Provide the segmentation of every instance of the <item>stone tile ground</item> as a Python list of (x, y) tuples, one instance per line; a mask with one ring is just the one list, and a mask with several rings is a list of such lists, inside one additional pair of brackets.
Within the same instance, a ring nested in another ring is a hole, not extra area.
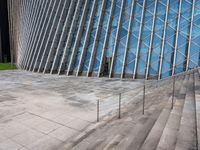
[(101, 107), (107, 109), (112, 109), (111, 107), (113, 102), (117, 101), (117, 98), (109, 97), (110, 96), (119, 92), (120, 91), (134, 91), (138, 90), (142, 83), (138, 81), (130, 81), (126, 80), (122, 81), (114, 79), (110, 80), (106, 78), (102, 78), (70, 77), (32, 73), (24, 71), (2, 71), (0, 74), (0, 150), (50, 150), (55, 148), (56, 146), (68, 141), (72, 137), (84, 132), (84, 129), (90, 125), (96, 123), (96, 100), (108, 97), (106, 105), (102, 105)]

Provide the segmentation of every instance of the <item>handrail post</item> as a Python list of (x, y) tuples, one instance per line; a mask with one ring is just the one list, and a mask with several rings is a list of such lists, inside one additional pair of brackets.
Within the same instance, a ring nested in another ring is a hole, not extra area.
[(118, 117), (120, 120), (121, 116), (121, 93), (119, 93), (119, 112)]
[(99, 100), (97, 100), (97, 122), (99, 122)]
[(143, 109), (142, 112), (144, 116), (145, 103), (145, 96), (146, 88), (145, 84), (145, 80), (144, 78), (144, 82), (143, 93)]
[(159, 85), (159, 80), (155, 81), (157, 82), (156, 87), (157, 88), (159, 88), (158, 83)]
[(173, 76), (173, 86), (172, 91), (173, 89), (172, 94), (172, 101), (171, 108), (172, 110), (174, 106), (174, 102), (175, 92), (175, 76)]

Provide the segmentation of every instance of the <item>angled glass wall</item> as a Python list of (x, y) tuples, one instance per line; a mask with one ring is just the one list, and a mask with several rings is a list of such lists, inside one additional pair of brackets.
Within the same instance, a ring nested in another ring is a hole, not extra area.
[(28, 2), (25, 0), (8, 0), (9, 16), (9, 24), (11, 39), (10, 43), (12, 48), (17, 52), (17, 64), (19, 68), (37, 72), (81, 76), (90, 76), (115, 78), (132, 78), (161, 79), (198, 67), (200, 63), (200, 0), (78, 0), (70, 1), (62, 0), (54, 1), (52, 0), (48, 3), (38, 0), (31, 0)]

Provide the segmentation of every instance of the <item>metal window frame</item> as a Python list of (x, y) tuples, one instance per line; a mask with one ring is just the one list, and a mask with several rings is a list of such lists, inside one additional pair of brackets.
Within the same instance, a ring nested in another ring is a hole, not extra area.
[(82, 69), (83, 62), (85, 57), (85, 54), (87, 50), (87, 45), (89, 41), (90, 34), (92, 29), (93, 21), (94, 21), (93, 19), (95, 16), (96, 9), (95, 9), (97, 6), (98, 2), (97, 1), (99, 0), (94, 0), (94, 3), (93, 3), (91, 16), (89, 21), (89, 25), (86, 32), (86, 36), (83, 46), (83, 50), (82, 50), (80, 59), (78, 67), (76, 74), (76, 76), (79, 76), (79, 74)]
[[(70, 28), (70, 22), (72, 18), (73, 20), (73, 16), (74, 12), (73, 11), (76, 6), (75, 6), (77, 1), (76, 0), (72, 0), (74, 1), (71, 1), (68, 12), (67, 16), (65, 20), (63, 28), (61, 32), (61, 34), (57, 48), (56, 53), (53, 60), (53, 63), (50, 70), (50, 74), (52, 74), (55, 68), (56, 62), (59, 60), (57, 60), (58, 58), (59, 53), (60, 55), (61, 49), (61, 45), (63, 41), (64, 35), (64, 33), (65, 35), (69, 26)], [(69, 36), (68, 34), (67, 36)]]
[(46, 60), (46, 64), (45, 62), (43, 73), (46, 73), (47, 72), (47, 68), (49, 69), (50, 67), (49, 66), (51, 62), (50, 63), (50, 58), (53, 57), (52, 54), (53, 50), (56, 45), (57, 41), (56, 43), (56, 39), (60, 38), (59, 37), (58, 34), (59, 36), (59, 31), (62, 32), (62, 26), (63, 28), (62, 20), (64, 20), (66, 18), (67, 14), (67, 12), (69, 8), (67, 8), (69, 4), (70, 6), (70, 1), (68, 1), (64, 0), (64, 4), (62, 10), (61, 15), (58, 22), (58, 27), (56, 29), (55, 36), (53, 37), (52, 44), (50, 48), (50, 50)]
[(37, 71), (38, 69), (38, 67), (40, 56), (43, 50), (42, 49), (44, 46), (48, 41), (45, 39), (48, 39), (49, 34), (48, 32), (50, 31), (51, 27), (52, 26), (51, 21), (53, 21), (56, 16), (55, 17), (55, 12), (57, 11), (59, 6), (58, 5), (59, 2), (60, 4), (61, 0), (56, 0), (58, 1), (54, 1), (51, 11), (49, 15), (48, 22), (47, 20), (46, 28), (41, 29), (44, 30), (44, 33), (42, 37), (42, 41), (41, 41), (39, 46), (39, 50), (35, 58), (36, 58), (33, 63), (34, 64), (33, 67), (32, 71)]
[(22, 17), (21, 20), (22, 23), (21, 28), (25, 28), (24, 29), (24, 30), (22, 29), (21, 33), (22, 43), (22, 54), (20, 59), (18, 63), (19, 63), (21, 67), (21, 61), (24, 57), (25, 51), (26, 53), (25, 49), (27, 44), (28, 34), (27, 35), (28, 31), (27, 26), (29, 22), (29, 20), (27, 18), (29, 14), (29, 11), (26, 10), (31, 8), (29, 8), (31, 3), (32, 2), (28, 3), (26, 2), (28, 1), (25, 2), (22, 0), (22, 10), (23, 8), (21, 16)]
[(30, 52), (30, 46), (34, 36), (38, 22), (40, 21), (41, 14), (43, 10), (41, 9), (40, 8), (44, 6), (44, 0), (42, 4), (38, 4), (40, 5), (38, 7), (37, 5), (36, 12), (32, 18), (31, 19), (32, 21), (29, 28), (30, 32), (30, 33), (26, 49), (26, 53), (22, 61), (22, 65), (23, 69), (27, 69), (25, 68), (27, 63), (27, 62)]
[(133, 11), (134, 13), (135, 6), (135, 2), (136, 4), (135, 0), (132, 0), (131, 9), (131, 14), (129, 19), (128, 32), (126, 41), (125, 50), (123, 62), (122, 70), (121, 75), (121, 79), (123, 79), (125, 70), (125, 66), (127, 58), (127, 55), (129, 48), (130, 37), (132, 32), (131, 30), (133, 23), (134, 15)]
[(100, 16), (98, 22), (96, 33), (95, 35), (96, 35), (94, 40), (93, 47), (91, 53), (91, 57), (89, 63), (89, 65), (87, 73), (87, 77), (89, 76), (92, 70), (93, 65), (95, 57), (94, 57), (96, 54), (96, 49), (97, 47), (100, 34), (100, 29), (102, 28), (103, 18), (105, 14), (106, 0), (103, 0), (102, 5)]
[(155, 0), (154, 10), (153, 15), (153, 21), (151, 31), (150, 39), (150, 43), (148, 51), (147, 65), (145, 66), (147, 66), (146, 69), (147, 67), (146, 72), (145, 79), (148, 79), (149, 72), (150, 68), (150, 64), (152, 52), (152, 50), (153, 46), (152, 48), (153, 43), (155, 28), (156, 15), (157, 11), (158, 0)]
[[(26, 58), (25, 61), (24, 69), (26, 69), (27, 70), (29, 66), (30, 61), (33, 53), (33, 47), (37, 39), (36, 37), (40, 36), (39, 35), (40, 30), (43, 23), (42, 21), (45, 19), (45, 13), (48, 9), (48, 2), (47, 0), (45, 4), (42, 5), (44, 5), (44, 9), (41, 9), (40, 13), (39, 11), (39, 16), (35, 18), (36, 20), (36, 25), (35, 23), (34, 28), (32, 32), (33, 34), (31, 36), (28, 48), (27, 49), (28, 53)], [(33, 38), (34, 37), (36, 38)]]
[(40, 42), (43, 36), (43, 32), (45, 32), (45, 28), (48, 22), (49, 21), (47, 21), (49, 17), (53, 7), (56, 2), (52, 0), (50, 0), (50, 2), (48, 6), (48, 10), (46, 11), (44, 20), (42, 20), (42, 26), (38, 28), (40, 29), (37, 36), (39, 37), (35, 40), (35, 44), (34, 42), (33, 45), (32, 49), (33, 53), (30, 58), (30, 62), (29, 62), (27, 70), (32, 71), (34, 67), (34, 60), (36, 59), (38, 51), (38, 49), (40, 46)]
[(166, 37), (166, 33), (168, 21), (169, 8), (169, 4), (170, 0), (167, 1), (166, 10), (165, 18), (164, 27), (164, 31), (162, 40), (161, 53), (160, 60), (159, 69), (159, 73), (158, 80), (162, 79), (161, 78), (162, 72), (163, 59), (164, 53), (165, 43)]
[(177, 52), (178, 44), (179, 33), (180, 23), (181, 14), (182, 6), (182, 0), (180, 0), (179, 3), (178, 18), (176, 32), (175, 46), (173, 47), (175, 47), (174, 49), (174, 53), (173, 57), (174, 55), (172, 66), (173, 64), (172, 69), (172, 75), (171, 73), (172, 77), (175, 73), (176, 63)]
[(194, 0), (192, 2), (192, 10), (191, 14), (190, 27), (189, 36), (188, 43), (189, 41), (188, 46), (187, 60), (186, 65), (186, 71), (190, 70), (189, 69), (190, 58), (191, 46), (192, 35), (193, 29), (194, 15), (195, 5), (196, 1)]
[(143, 1), (142, 11), (140, 23), (139, 35), (137, 45), (136, 55), (134, 69), (133, 75), (133, 79), (136, 79), (136, 75), (138, 62), (139, 58), (138, 60), (139, 54), (139, 53), (141, 45), (141, 41), (142, 33), (144, 22), (145, 9), (146, 5), (146, 0)]
[(115, 41), (113, 52), (111, 64), (109, 76), (109, 78), (112, 78), (114, 65), (115, 61), (116, 57), (115, 59), (116, 55), (116, 51), (119, 43), (119, 34), (121, 27), (122, 17), (125, 5), (125, 0), (122, 0), (120, 9), (120, 13), (118, 23), (116, 36)]
[(46, 43), (43, 44), (45, 44), (42, 56), (40, 61), (39, 66), (37, 70), (37, 72), (40, 72), (41, 71), (41, 67), (42, 67), (45, 56), (45, 54), (49, 52), (50, 50), (51, 49), (47, 49), (50, 44), (50, 41), (52, 41), (52, 38), (56, 35), (53, 31), (54, 29), (58, 27), (59, 18), (61, 18), (60, 11), (62, 11), (63, 5), (63, 0), (60, 0), (58, 4), (58, 6), (56, 10), (55, 16), (53, 17), (53, 21), (51, 25), (48, 37)]
[(107, 45), (110, 33), (111, 25), (112, 25), (113, 15), (115, 8), (116, 4), (116, 0), (112, 0), (111, 8), (109, 16), (109, 19), (106, 31), (105, 39), (104, 41), (102, 53), (100, 62), (99, 69), (97, 77), (100, 77), (103, 65), (103, 61), (105, 53), (107, 49)]
[(22, 20), (23, 24), (23, 28), (25, 29), (25, 34), (23, 29), (22, 32), (23, 30), (23, 35), (24, 39), (23, 39), (25, 42), (23, 50), (23, 54), (20, 59), (18, 63), (21, 67), (22, 66), (22, 62), (26, 54), (27, 53), (26, 48), (28, 42), (30, 30), (29, 29), (31, 28), (29, 28), (32, 21), (33, 14), (37, 13), (36, 12), (36, 10), (35, 10), (31, 13), (30, 14), (30, 10), (33, 10), (33, 7), (37, 7), (37, 5), (39, 5), (38, 1), (31, 2), (27, 2), (27, 1), (23, 4), (24, 6), (24, 12), (21, 14), (25, 14), (25, 18), (24, 16)]
[(62, 67), (64, 62), (65, 62), (66, 56), (65, 56), (67, 52), (67, 51), (69, 48), (69, 46), (73, 37), (73, 33), (76, 28), (76, 24), (78, 23), (77, 20), (80, 14), (80, 9), (82, 5), (82, 0), (78, 0), (78, 5), (77, 3), (76, 9), (74, 14), (75, 14), (72, 21), (69, 33), (69, 36), (67, 38), (66, 45), (65, 45), (63, 53), (60, 64), (58, 68), (58, 74), (62, 73), (61, 72)]
[(66, 75), (69, 76), (69, 75), (73, 68), (72, 68), (73, 66), (74, 60), (75, 62), (74, 58), (75, 60), (75, 55), (77, 51), (81, 37), (83, 28), (84, 28), (84, 25), (88, 11), (89, 3), (90, 0), (86, 0), (86, 3), (84, 7), (83, 14), (81, 18), (79, 28), (77, 34), (76, 41), (75, 39), (75, 44), (74, 44), (71, 56), (68, 68)]

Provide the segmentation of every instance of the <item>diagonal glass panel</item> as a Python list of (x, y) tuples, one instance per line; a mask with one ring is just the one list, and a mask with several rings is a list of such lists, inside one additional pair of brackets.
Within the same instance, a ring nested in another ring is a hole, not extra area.
[(100, 28), (100, 36), (97, 47), (97, 50), (94, 62), (93, 68), (93, 72), (97, 73), (99, 69), (100, 65), (101, 56), (102, 54), (104, 41), (106, 37), (105, 38), (106, 34), (107, 26), (109, 20), (109, 16), (111, 8), (111, 0), (107, 0), (106, 4), (105, 13), (103, 19), (102, 28)]
[(139, 29), (141, 24), (140, 20), (141, 22), (141, 17), (142, 11), (143, 1), (136, 1), (135, 3), (134, 14), (131, 24), (132, 25), (131, 29), (130, 33), (131, 31), (130, 39), (128, 44), (127, 57), (125, 64), (125, 76), (132, 77), (133, 75), (135, 62), (136, 56), (137, 45), (138, 43)]
[(91, 16), (92, 6), (94, 2), (95, 1), (92, 1), (88, 4), (90, 4), (89, 7), (89, 9), (87, 13), (86, 20), (84, 25), (83, 32), (81, 36), (81, 38), (77, 52), (75, 58), (74, 67), (73, 65), (73, 69), (75, 72), (78, 68), (79, 63), (81, 55), (82, 49), (83, 51), (83, 46), (84, 42), (86, 39), (85, 40), (86, 34), (86, 32), (89, 25), (89, 21)]
[(178, 40), (177, 54), (173, 57), (176, 57), (175, 72), (175, 73), (179, 73), (185, 71), (186, 67), (187, 58), (188, 50), (188, 41), (190, 25), (190, 21), (187, 20), (190, 20), (191, 16), (192, 5), (186, 1), (184, 0), (182, 0), (181, 16), (180, 19), (180, 27), (178, 33), (179, 33)]
[(117, 44), (116, 55), (114, 62), (114, 74), (119, 75), (121, 75), (123, 63), (123, 60), (125, 52), (125, 48), (127, 37), (128, 31), (128, 27), (130, 19), (131, 8), (130, 7), (132, 3), (132, 0), (125, 0), (124, 5), (125, 5), (122, 13), (122, 17), (121, 26), (119, 30), (119, 40)]
[(165, 78), (171, 75), (172, 69), (173, 58), (175, 41), (175, 36), (177, 24), (178, 13), (179, 5), (179, 1), (176, 1), (170, 0), (169, 9), (167, 24), (166, 35), (166, 39), (164, 47), (163, 63), (162, 64), (161, 78)]
[(192, 32), (190, 52), (189, 63), (189, 69), (195, 68), (195, 67), (199, 66), (200, 56), (200, 34), (199, 36), (200, 30), (200, 26), (199, 28), (200, 22), (200, 1), (198, 0), (196, 0), (194, 11), (194, 17), (193, 28)]
[[(140, 50), (139, 55), (137, 70), (137, 74), (136, 75), (137, 77), (144, 76), (146, 72), (147, 62), (148, 53), (150, 42), (150, 38), (152, 26), (153, 15), (155, 5), (155, 1), (147, 1), (147, 4), (144, 19), (145, 17), (144, 22), (144, 24), (142, 34), (142, 38)], [(153, 13), (148, 13), (151, 12)]]
[(68, 66), (72, 52), (73, 47), (75, 43), (75, 40), (77, 36), (78, 29), (80, 24), (80, 20), (83, 10), (85, 2), (83, 1), (79, 11), (79, 15), (76, 21), (75, 27), (73, 32), (72, 37), (70, 40), (68, 47), (66, 47), (67, 51), (66, 49), (66, 53), (64, 57), (65, 57), (64, 62), (61, 63), (63, 63), (62, 66), (61, 70), (66, 71), (67, 71), (68, 67)]
[[(154, 76), (158, 75), (159, 71), (159, 64), (161, 49), (162, 41), (161, 37), (163, 36), (164, 26), (164, 22), (166, 10), (167, 6), (166, 8), (167, 1), (166, 1), (159, 0), (157, 6), (157, 13), (155, 23), (155, 28), (153, 42), (152, 47), (152, 51), (151, 55), (150, 62), (149, 76)], [(160, 2), (162, 1), (162, 3)]]
[(93, 50), (93, 45), (95, 41), (94, 42), (95, 38), (95, 37), (97, 33), (98, 21), (100, 16), (102, 5), (103, 0), (102, 2), (102, 0), (98, 0), (96, 11), (93, 24), (89, 39), (88, 40), (89, 42), (87, 44), (85, 57), (83, 63), (83, 67), (82, 71), (85, 72), (88, 70), (90, 60), (91, 56), (92, 48)]

